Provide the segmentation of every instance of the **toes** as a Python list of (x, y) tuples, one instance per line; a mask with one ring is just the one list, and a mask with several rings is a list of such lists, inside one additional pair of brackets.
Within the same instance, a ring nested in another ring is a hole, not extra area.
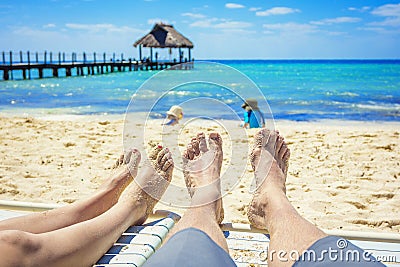
[(156, 160), (159, 153), (162, 149), (163, 148), (161, 144), (157, 144), (159, 145), (153, 145), (151, 149), (150, 148), (149, 158), (152, 160)]
[(221, 136), (217, 133), (210, 133), (209, 138), (209, 145), (211, 150), (222, 150), (222, 140)]
[(289, 165), (290, 151), (291, 150), (287, 149), (283, 156), (282, 160), (281, 165), (280, 167), (286, 178), (287, 174)]
[(200, 153), (199, 143), (197, 139), (198, 138), (192, 138), (191, 143), (194, 150), (195, 157), (196, 155), (197, 157)]
[(183, 164), (186, 165), (189, 160), (189, 158), (188, 151), (185, 149), (182, 155)]
[(131, 153), (130, 157), (129, 162), (132, 163), (138, 164), (140, 162), (141, 158), (141, 153), (136, 149), (132, 149), (130, 155)]
[(157, 154), (156, 161), (157, 164), (161, 165), (163, 163), (161, 163), (164, 156), (169, 152), (168, 148), (165, 148), (163, 149)]
[(204, 153), (208, 151), (207, 143), (205, 137), (204, 133), (198, 133), (197, 135), (197, 139), (199, 143), (199, 148), (201, 153)]
[(254, 147), (261, 147), (263, 144), (263, 131), (266, 129), (263, 129), (261, 130), (255, 134), (254, 139)]
[(275, 131), (270, 131), (269, 134), (270, 135), (266, 137), (267, 139), (265, 146), (266, 150), (272, 154), (270, 155), (275, 155), (275, 153), (277, 142), (278, 136), (279, 136), (277, 132)]
[(253, 170), (255, 170), (256, 167), (259, 161), (261, 153), (261, 148), (259, 147), (257, 147), (253, 149), (250, 155), (250, 159), (251, 165)]
[(119, 158), (117, 159), (115, 164), (114, 167), (114, 168), (118, 168), (119, 166), (123, 164), (124, 160), (124, 154), (121, 154)]
[(125, 163), (128, 165), (128, 169), (130, 170), (132, 176), (135, 177), (137, 174), (139, 164), (141, 160), (141, 156), (140, 152), (136, 149), (132, 149), (130, 155), (131, 153), (130, 158), (128, 163)]
[(126, 153), (125, 154), (123, 159), (123, 163), (125, 164), (127, 164), (131, 161), (130, 160), (132, 154), (132, 150), (130, 150)]
[(266, 143), (270, 134), (270, 130), (269, 129), (263, 128), (254, 136), (254, 147), (263, 147)]
[(171, 151), (170, 153), (168, 149), (168, 153), (165, 154), (162, 158), (160, 162), (160, 165), (163, 166), (166, 162), (167, 160), (171, 159)]
[(287, 170), (287, 168), (289, 163), (290, 153), (290, 149), (288, 148), (283, 156), (283, 161), (286, 167)]
[(172, 170), (174, 166), (174, 162), (173, 162), (172, 158), (169, 157), (164, 164), (163, 166), (162, 164), (162, 171), (167, 172)]
[(281, 153), (281, 149), (283, 149), (284, 142), (284, 138), (281, 136), (279, 134), (276, 142), (275, 156), (275, 158), (281, 158), (280, 153)]
[(163, 156), (161, 160), (160, 161), (160, 167), (162, 171), (166, 172), (169, 168), (173, 167), (174, 163), (173, 162), (172, 155), (168, 148), (165, 149), (166, 153)]
[(190, 144), (188, 144), (187, 147), (186, 152), (187, 150), (187, 157), (189, 160), (193, 160), (195, 156), (195, 152), (192, 145)]
[(283, 143), (281, 146), (281, 147), (278, 153), (277, 154), (277, 159), (283, 159), (284, 155), (288, 149), (287, 145), (285, 144), (287, 143)]

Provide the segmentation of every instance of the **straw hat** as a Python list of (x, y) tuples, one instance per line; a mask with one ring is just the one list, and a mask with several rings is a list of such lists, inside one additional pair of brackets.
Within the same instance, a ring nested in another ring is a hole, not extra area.
[(259, 110), (258, 103), (258, 101), (257, 100), (253, 98), (248, 98), (250, 99), (246, 99), (245, 103), (240, 107), (245, 108), (249, 106), (252, 110)]
[(175, 105), (171, 107), (169, 111), (167, 111), (167, 115), (171, 115), (177, 118), (178, 119), (182, 119), (183, 117), (183, 109), (179, 106)]

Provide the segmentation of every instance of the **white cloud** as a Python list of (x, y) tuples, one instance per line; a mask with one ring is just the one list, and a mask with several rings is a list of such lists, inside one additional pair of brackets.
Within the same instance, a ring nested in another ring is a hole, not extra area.
[(400, 34), (400, 31), (398, 30), (391, 30), (384, 27), (377, 27), (371, 26), (373, 27), (366, 27), (358, 28), (358, 30), (371, 31), (380, 34), (385, 34), (389, 35), (393, 34), (397, 35)]
[(111, 24), (85, 24), (71, 23), (67, 23), (65, 26), (70, 29), (78, 30), (93, 31), (99, 31), (111, 29), (115, 26)]
[(389, 17), (400, 17), (400, 3), (398, 4), (389, 4), (381, 6), (371, 11), (371, 14), (380, 16)]
[(191, 27), (210, 28), (214, 27), (213, 26), (213, 22), (217, 21), (219, 19), (213, 18), (209, 19), (206, 19), (197, 21), (190, 24)]
[(350, 11), (365, 12), (371, 9), (371, 7), (369, 6), (364, 6), (360, 8), (353, 7), (349, 7), (348, 10)]
[(385, 26), (396, 27), (400, 27), (400, 17), (395, 17), (397, 18), (387, 18), (383, 21), (377, 22), (372, 22), (367, 25), (376, 26)]
[(394, 27), (400, 27), (400, 3), (398, 4), (389, 4), (381, 6), (371, 11), (371, 14), (378, 16), (386, 17), (383, 21), (377, 22), (372, 22), (367, 25), (376, 26), (382, 26), (387, 27), (385, 26)]
[(327, 32), (325, 33), (331, 36), (340, 36), (347, 35), (347, 32), (332, 31)]
[(153, 19), (148, 19), (147, 23), (150, 25), (153, 25), (157, 23), (171, 24), (167, 21), (169, 20), (158, 18), (151, 18)]
[(318, 21), (314, 21), (310, 22), (311, 24), (318, 25), (328, 25), (344, 23), (353, 23), (360, 22), (361, 20), (360, 18), (354, 17), (336, 17), (338, 18), (333, 18), (325, 19)]
[(280, 15), (284, 15), (293, 13), (297, 13), (302, 12), (298, 9), (295, 9), (287, 7), (276, 7), (263, 11), (257, 11), (256, 14), (258, 16), (263, 16)]
[(290, 22), (286, 23), (268, 24), (263, 24), (263, 28), (267, 30), (267, 32), (272, 32), (270, 33), (277, 32), (295, 34), (299, 34), (312, 33), (318, 31), (317, 27), (313, 25), (307, 24), (303, 24), (297, 23)]
[(208, 18), (210, 19), (200, 20), (195, 22), (189, 25), (192, 27), (208, 28), (223, 29), (237, 29), (244, 29), (252, 26), (252, 24), (247, 22), (239, 21), (233, 21), (224, 19), (212, 18)]
[(183, 16), (192, 18), (197, 19), (205, 18), (206, 16), (202, 14), (196, 13), (192, 13), (188, 12), (186, 13), (182, 13), (181, 15)]
[(56, 25), (52, 23), (48, 23), (50, 24), (43, 25), (43, 28), (55, 28), (56, 26)]
[(72, 23), (68, 23), (64, 26), (68, 29), (85, 31), (94, 33), (103, 32), (127, 33), (142, 33), (143, 31), (139, 29), (132, 28), (127, 26), (118, 26), (111, 24), (84, 24)]
[(235, 9), (244, 8), (245, 6), (240, 4), (234, 3), (228, 3), (224, 5), (226, 6), (224, 7), (231, 9)]
[(224, 22), (218, 23), (214, 25), (214, 28), (223, 29), (242, 29), (247, 28), (252, 26), (252, 24), (247, 22), (235, 21), (226, 21)]
[(254, 11), (258, 11), (262, 9), (261, 7), (253, 7), (249, 8), (249, 11), (256, 12)]

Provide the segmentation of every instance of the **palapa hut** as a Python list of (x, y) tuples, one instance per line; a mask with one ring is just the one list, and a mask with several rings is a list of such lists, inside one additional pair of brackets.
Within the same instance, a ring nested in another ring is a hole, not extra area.
[(171, 53), (171, 49), (175, 48), (179, 48), (179, 63), (184, 62), (182, 48), (188, 48), (188, 58), (184, 61), (191, 61), (191, 49), (194, 47), (192, 42), (187, 38), (180, 33), (171, 25), (166, 24), (162, 23), (156, 23), (152, 30), (146, 35), (134, 43), (134, 47), (139, 47), (139, 57), (141, 61), (143, 59), (142, 54), (142, 47), (146, 47), (150, 48), (150, 57), (149, 59), (152, 63), (153, 59), (153, 48), (169, 48)]

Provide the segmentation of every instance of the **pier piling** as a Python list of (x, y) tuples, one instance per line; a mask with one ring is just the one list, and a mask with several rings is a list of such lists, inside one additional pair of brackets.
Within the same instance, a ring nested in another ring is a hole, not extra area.
[[(116, 53), (107, 56), (106, 52), (102, 54), (102, 60), (97, 57), (98, 53), (88, 54), (85, 52), (79, 55), (75, 52), (70, 53), (68, 57), (65, 52), (57, 52), (53, 62), (53, 52), (45, 50), (42, 54), (34, 51), (34, 58), (31, 62), (31, 52), (18, 51), (15, 55), (12, 51), (1, 53), (0, 70), (2, 81), (14, 80), (15, 75), (17, 79), (26, 79), (54, 77), (60, 77), (64, 73), (65, 77), (91, 75), (97, 75), (109, 73), (128, 71), (149, 70), (162, 70), (170, 67), (179, 64), (175, 59), (173, 62), (167, 62), (159, 61), (156, 52), (156, 62), (149, 59), (145, 61), (132, 59), (132, 58), (125, 59), (123, 53), (120, 54), (120, 58), (116, 58)], [(189, 61), (184, 69), (189, 69), (193, 68), (193, 61)], [(60, 72), (60, 69), (65, 71)]]

